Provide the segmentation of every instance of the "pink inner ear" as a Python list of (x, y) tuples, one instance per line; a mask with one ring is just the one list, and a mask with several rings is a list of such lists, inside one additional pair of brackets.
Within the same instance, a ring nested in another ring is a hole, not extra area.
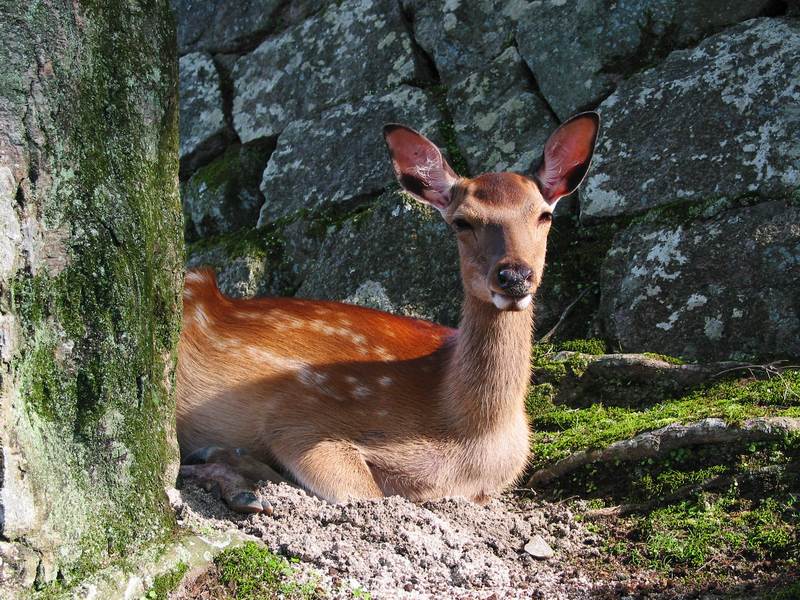
[(457, 178), (437, 147), (421, 134), (402, 126), (386, 126), (385, 137), (391, 153), (394, 169), (397, 177), (404, 189), (422, 201), (429, 203), (442, 211), (450, 202), (450, 191)]
[(590, 113), (586, 115), (580, 115), (565, 123), (552, 134), (545, 145), (543, 161), (537, 174), (541, 187), (541, 191), (547, 202), (552, 203), (575, 190), (581, 182), (587, 171), (593, 152), (598, 129), (598, 118), (596, 114)]

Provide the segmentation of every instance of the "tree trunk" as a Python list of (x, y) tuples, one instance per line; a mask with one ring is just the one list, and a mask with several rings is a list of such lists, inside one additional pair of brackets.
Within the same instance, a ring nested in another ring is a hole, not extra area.
[(175, 466), (173, 366), (179, 328), (183, 254), (181, 212), (177, 188), (177, 64), (173, 18), (166, 0), (0, 0), (0, 393), (0, 585), (4, 590), (46, 584), (57, 577), (69, 582), (168, 533), (174, 524), (163, 489), (174, 482)]

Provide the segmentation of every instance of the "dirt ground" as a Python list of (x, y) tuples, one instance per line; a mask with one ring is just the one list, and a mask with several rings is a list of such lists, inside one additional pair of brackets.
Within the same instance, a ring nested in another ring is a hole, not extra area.
[[(399, 497), (332, 505), (287, 485), (265, 484), (259, 492), (274, 504), (274, 515), (236, 515), (205, 491), (188, 484), (183, 488), (177, 508), (181, 523), (201, 532), (206, 528), (227, 529), (234, 525), (245, 533), (261, 540), (274, 552), (300, 559), (298, 566), (305, 576), (318, 578), (333, 597), (351, 598), (353, 589), (368, 591), (372, 599), (437, 598), (479, 599), (532, 598), (561, 599), (641, 597), (645, 589), (653, 592), (646, 597), (675, 597), (647, 572), (634, 574), (599, 568), (601, 540), (583, 525), (566, 505), (527, 499), (511, 492), (483, 507), (461, 499), (449, 499), (417, 505)], [(536, 559), (523, 549), (533, 536), (540, 535), (555, 552), (551, 559)]]

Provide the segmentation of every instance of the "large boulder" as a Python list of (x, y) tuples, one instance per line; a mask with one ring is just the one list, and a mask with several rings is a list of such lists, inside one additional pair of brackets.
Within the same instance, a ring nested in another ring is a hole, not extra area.
[(324, 4), (324, 0), (306, 0), (287, 2), (283, 0), (240, 0), (234, 3), (227, 0), (170, 0), (176, 15), (178, 35), (178, 49), (181, 54), (198, 51), (215, 53), (239, 51), (250, 48), (279, 26), (289, 24), (319, 10)]
[(333, 3), (324, 11), (274, 37), (267, 39), (254, 51), (238, 60), (234, 67), (232, 75), (234, 82), (233, 119), (235, 128), (242, 142), (278, 135), (291, 121), (310, 117), (334, 105), (386, 91), (415, 78), (417, 71), (414, 55), (397, 3), (392, 0), (365, 2), (358, 0), (346, 0), (340, 3)]
[(183, 247), (178, 182), (178, 79), (173, 22), (167, 0), (148, 1), (146, 10), (133, 2), (67, 2), (32, 4), (23, 0), (2, 3), (0, 23), (0, 58), (4, 79), (0, 91), (0, 417), (0, 597), (15, 597), (21, 586), (54, 584), (44, 595), (61, 595), (63, 589), (113, 560), (125, 560), (146, 545), (173, 534), (174, 520), (164, 488), (174, 485), (178, 459), (174, 428), (174, 361), (180, 325)]
[(711, 203), (693, 222), (691, 213), (681, 218), (672, 211), (643, 219), (617, 236), (603, 266), (601, 316), (612, 345), (626, 352), (652, 350), (693, 359), (713, 359), (800, 356), (800, 208), (796, 200), (763, 202), (752, 206), (736, 207), (725, 201)]
[(202, 53), (192, 53), (180, 58), (179, 68), (180, 72), (180, 155), (182, 166), (188, 168), (220, 152), (231, 137), (225, 119), (223, 100), (218, 71), (210, 55)]
[(755, 193), (767, 198), (783, 196), (800, 186), (800, 84), (800, 21), (788, 19), (760, 19), (747, 22), (707, 39), (692, 50), (674, 52), (662, 64), (628, 80), (599, 107), (603, 122), (600, 144), (584, 190), (581, 217), (585, 220), (640, 212), (664, 204), (694, 202), (722, 196), (731, 197)]
[(403, 6), (413, 19), (414, 39), (432, 59), (442, 82), (447, 86), (456, 84), (470, 74), (483, 68), (514, 43), (514, 31), (517, 19), (529, 3), (525, 0), (513, 0), (499, 3), (493, 0), (403, 0)]
[(325, 267), (310, 270), (297, 296), (348, 301), (372, 306), (400, 314), (425, 318), (449, 325), (457, 325), (462, 299), (457, 247), (452, 233), (437, 212), (417, 202), (404, 193), (390, 192), (378, 199), (371, 210), (345, 222), (338, 230), (326, 236), (316, 263)]
[(472, 173), (507, 170), (530, 173), (533, 164), (538, 161), (544, 144), (549, 134), (559, 124), (548, 107), (533, 90), (526, 69), (514, 47), (509, 47), (500, 56), (449, 89), (447, 99), (453, 118), (456, 140)]
[(775, 4), (770, 0), (713, 0), (702, 2), (691, 0), (635, 0), (624, 2), (608, 0), (589, 0), (578, 2), (567, 2), (563, 0), (546, 0), (530, 3), (520, 18), (516, 36), (521, 54), (532, 70), (543, 94), (561, 120), (578, 111), (592, 108), (613, 90), (623, 78), (663, 57), (671, 50), (690, 46), (704, 37), (725, 27), (762, 14)]
[(323, 113), (318, 119), (292, 122), (279, 137), (277, 146), (264, 172), (261, 187), (265, 200), (259, 220), (259, 227), (302, 210), (316, 211), (334, 208), (350, 208), (367, 197), (378, 194), (395, 180), (382, 134), (383, 125), (394, 121), (407, 124), (436, 139), (437, 125), (440, 121), (439, 114), (429, 97), (420, 89), (404, 86), (386, 95), (367, 97), (357, 103), (341, 105)]

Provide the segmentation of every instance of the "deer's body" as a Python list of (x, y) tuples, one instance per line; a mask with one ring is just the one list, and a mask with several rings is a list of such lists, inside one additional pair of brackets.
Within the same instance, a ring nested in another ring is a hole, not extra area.
[[(253, 455), (290, 471), (302, 486), (327, 499), (397, 494), (418, 500), (459, 494), (479, 501), (515, 479), (524, 467), (529, 448), (527, 424), (521, 400), (529, 377), (530, 312), (507, 312), (501, 322), (486, 314), (477, 326), (464, 333), (430, 323), (339, 303), (286, 299), (235, 300), (220, 295), (211, 271), (193, 271), (187, 275), (178, 369), (178, 427), (181, 452), (188, 454), (206, 446), (222, 444), (247, 448)], [(326, 445), (336, 456), (320, 470), (302, 468), (311, 453), (324, 453)], [(509, 355), (495, 353), (485, 345), (506, 336), (516, 337), (518, 349)], [(371, 473), (376, 488), (348, 479), (354, 465)], [(454, 379), (461, 392), (448, 393), (448, 382)], [(480, 306), (465, 308), (482, 312)]]
[(458, 179), (435, 146), (414, 131), (400, 126), (387, 126), (385, 133), (399, 181), (413, 196), (437, 208), (457, 233), (465, 298), (459, 330), (346, 304), (284, 298), (236, 300), (221, 295), (210, 270), (188, 272), (184, 297), (184, 327), (179, 346), (177, 426), (182, 455), (209, 455), (202, 449), (215, 446), (246, 448), (258, 460), (279, 466), (306, 489), (330, 501), (398, 494), (418, 501), (455, 495), (482, 502), (517, 478), (525, 467), (530, 448), (524, 398), (529, 377), (533, 314), (531, 300), (541, 278), (553, 203), (576, 187), (587, 170), (597, 130), (597, 115), (585, 114), (566, 123), (549, 139), (536, 180), (511, 173), (490, 173), (471, 179)]

